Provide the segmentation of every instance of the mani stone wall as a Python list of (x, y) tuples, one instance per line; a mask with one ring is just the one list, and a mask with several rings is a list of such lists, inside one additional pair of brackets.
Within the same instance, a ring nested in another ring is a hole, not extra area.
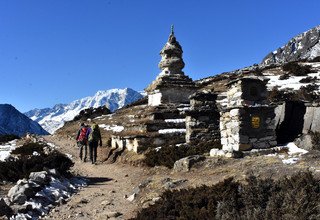
[(263, 149), (276, 146), (275, 119), (274, 107), (268, 105), (267, 96), (266, 81), (260, 77), (246, 77), (233, 81), (228, 84), (229, 89), (226, 93), (226, 100), (221, 100), (220, 102), (225, 104), (220, 113), (220, 120), (221, 142), (223, 150), (231, 152), (234, 151), (240, 151), (254, 149)]
[(253, 149), (264, 149), (276, 146), (275, 126), (274, 119), (275, 115), (273, 107), (263, 106), (265, 107), (247, 107), (231, 109), (230, 111), (224, 112), (221, 113), (220, 123), (221, 137), (221, 142), (223, 149), (230, 152), (235, 151), (241, 151)]
[(218, 110), (216, 104), (217, 95), (213, 93), (194, 93), (190, 98), (190, 111), (187, 112), (186, 121), (186, 142), (192, 144), (203, 143), (207, 143), (209, 144), (221, 139), (220, 138), (219, 121), (220, 115)]

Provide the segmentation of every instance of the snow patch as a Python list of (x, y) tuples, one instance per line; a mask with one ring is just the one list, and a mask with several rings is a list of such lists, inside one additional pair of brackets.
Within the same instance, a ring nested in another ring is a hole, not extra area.
[(8, 158), (10, 157), (11, 153), (15, 148), (16, 150), (17, 145), (16, 144), (17, 140), (12, 140), (14, 141), (11, 141), (3, 145), (0, 145), (0, 161), (4, 161)]
[(105, 130), (116, 132), (120, 132), (124, 130), (124, 127), (122, 126), (117, 125), (113, 125), (99, 124), (99, 127), (104, 129)]

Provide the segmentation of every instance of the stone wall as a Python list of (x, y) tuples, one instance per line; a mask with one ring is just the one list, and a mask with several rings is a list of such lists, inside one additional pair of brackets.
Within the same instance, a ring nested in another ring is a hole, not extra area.
[(216, 101), (217, 95), (210, 93), (197, 93), (189, 97), (191, 106), (190, 111), (187, 112), (186, 121), (186, 143), (195, 143), (203, 142), (210, 143), (220, 139), (219, 120), (220, 116), (218, 110), (216, 106)]
[(265, 106), (263, 107), (248, 107), (231, 109), (230, 111), (221, 112), (220, 124), (221, 136), (221, 142), (223, 149), (230, 152), (235, 151), (240, 151), (254, 149), (264, 149), (276, 146), (275, 125), (274, 116), (275, 118), (274, 108)]

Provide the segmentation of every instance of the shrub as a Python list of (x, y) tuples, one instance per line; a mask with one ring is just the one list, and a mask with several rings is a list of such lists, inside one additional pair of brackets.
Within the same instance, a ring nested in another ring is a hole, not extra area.
[(161, 199), (152, 206), (141, 210), (137, 215), (136, 220), (177, 219), (183, 220), (190, 219), (246, 219), (254, 220), (267, 219), (320, 219), (320, 210), (318, 207), (320, 203), (320, 181), (315, 179), (311, 173), (299, 173), (291, 177), (285, 177), (277, 181), (270, 179), (262, 180), (250, 175), (245, 185), (235, 181), (231, 178), (212, 186), (204, 186), (192, 189), (186, 189), (171, 191), (167, 191), (163, 194)]
[(81, 111), (80, 112), (77, 116), (74, 117), (73, 121), (77, 121), (81, 120), (84, 121), (90, 118), (91, 119), (98, 117), (102, 115), (106, 115), (111, 113), (111, 112), (108, 108), (104, 106), (101, 106), (97, 108), (90, 107), (92, 108), (85, 109)]
[(296, 62), (291, 62), (284, 64), (282, 67), (283, 71), (287, 71), (289, 74), (290, 75), (299, 76), (303, 76), (307, 75), (307, 74), (312, 72), (311, 70), (311, 66), (309, 65), (300, 65)]
[(300, 100), (304, 100), (313, 102), (319, 100), (320, 98), (318, 94), (317, 95), (317, 91), (319, 87), (317, 84), (308, 84), (310, 85), (302, 86), (297, 92), (297, 99)]
[(20, 137), (16, 135), (0, 135), (0, 144), (1, 144), (17, 139), (21, 138)]
[(285, 80), (290, 78), (290, 75), (288, 74), (284, 74), (280, 76), (279, 79), (280, 80)]
[(47, 145), (39, 143), (27, 143), (20, 147), (19, 147), (12, 151), (12, 154), (30, 155), (31, 155), (35, 152), (40, 153), (38, 154), (43, 154), (44, 152), (44, 147), (47, 146)]
[(320, 150), (320, 132), (311, 132), (312, 141), (312, 145), (314, 150)]
[(188, 156), (200, 154), (209, 153), (212, 148), (221, 148), (220, 142), (216, 142), (213, 144), (200, 144), (193, 146), (184, 145), (180, 146), (172, 146), (172, 145), (160, 147), (162, 148), (158, 150), (149, 148), (146, 152), (144, 161), (146, 165), (153, 167), (156, 166), (165, 166), (169, 168), (173, 168), (175, 161)]
[(293, 92), (283, 91), (280, 90), (276, 87), (274, 87), (269, 93), (269, 94), (268, 98), (270, 102), (278, 102), (290, 100), (293, 100), (294, 94)]
[(15, 160), (9, 160), (5, 162), (0, 162), (0, 181), (9, 181), (14, 182), (18, 180), (23, 178), (27, 178), (31, 172), (37, 172), (42, 171), (46, 169), (55, 169), (61, 174), (67, 176), (70, 174), (68, 172), (71, 166), (72, 167), (74, 163), (65, 155), (57, 151), (53, 151), (47, 155), (31, 156), (24, 155), (19, 158)]
[(313, 77), (307, 76), (309, 77), (304, 78), (299, 81), (301, 83), (312, 83), (310, 82), (315, 83), (317, 81), (317, 77)]

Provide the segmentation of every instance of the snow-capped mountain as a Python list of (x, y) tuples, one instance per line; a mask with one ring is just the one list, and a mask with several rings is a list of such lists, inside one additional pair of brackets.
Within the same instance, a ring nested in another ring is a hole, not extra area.
[(97, 107), (105, 105), (112, 111), (114, 111), (143, 97), (141, 94), (134, 90), (129, 88), (123, 89), (114, 89), (102, 91), (99, 91), (93, 96), (86, 97), (72, 102), (69, 104), (58, 104), (53, 107), (54, 108), (35, 109), (27, 112), (24, 114), (33, 120), (38, 122), (41, 126), (49, 132), (54, 133), (58, 129), (63, 126), (65, 122), (73, 119), (81, 110), (86, 109), (92, 107), (96, 108)]
[(43, 135), (48, 134), (37, 122), (33, 121), (29, 118), (20, 112), (14, 107), (12, 105), (6, 104), (0, 104), (0, 133), (1, 135), (8, 134), (14, 134), (19, 136), (23, 136), (24, 135), (28, 132), (28, 133), (37, 134)]
[(311, 60), (316, 57), (320, 56), (320, 25), (313, 28), (301, 34), (300, 34), (293, 38), (284, 46), (267, 55), (262, 61), (262, 64), (268, 65), (271, 64), (283, 63), (287, 62), (303, 60)]

